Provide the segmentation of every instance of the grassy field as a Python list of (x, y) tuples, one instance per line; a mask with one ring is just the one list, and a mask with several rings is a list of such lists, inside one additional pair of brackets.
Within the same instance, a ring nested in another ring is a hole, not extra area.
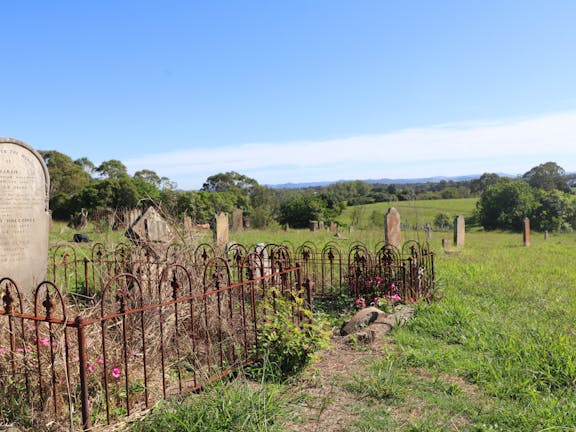
[[(342, 404), (337, 408), (350, 412), (345, 430), (354, 431), (576, 431), (576, 271), (573, 264), (576, 259), (576, 235), (551, 235), (547, 242), (541, 235), (533, 235), (531, 247), (523, 247), (520, 234), (498, 232), (490, 233), (475, 232), (467, 235), (465, 247), (452, 254), (438, 253), (436, 265), (440, 298), (433, 303), (418, 305), (414, 319), (391, 333), (381, 353), (362, 366), (362, 373), (335, 377), (330, 385), (351, 396), (348, 408)], [(264, 393), (250, 393), (251, 408), (244, 412), (237, 412), (231, 421), (229, 401), (239, 399), (230, 395), (219, 397), (222, 387), (207, 391), (202, 397), (222, 406), (210, 419), (183, 421), (184, 426), (175, 426), (173, 430), (183, 431), (210, 430), (225, 421), (229, 430), (241, 430), (249, 422), (251, 431), (281, 430), (287, 418), (292, 422), (301, 415), (301, 401), (311, 397), (293, 383), (271, 389), (265, 384), (252, 383), (248, 387)], [(301, 416), (297, 430), (321, 430), (309, 425), (318, 420), (308, 416)], [(160, 411), (150, 429), (162, 423), (164, 414)], [(166, 411), (170, 417), (183, 408), (178, 404)], [(236, 383), (231, 383), (228, 391), (240, 392)], [(190, 404), (190, 410), (199, 403), (195, 398)], [(329, 397), (322, 403), (331, 404)]]
[[(518, 431), (576, 430), (576, 273), (572, 264), (576, 256), (576, 238), (572, 235), (551, 237), (546, 243), (542, 238), (535, 238), (530, 248), (523, 247), (518, 234), (496, 233), (478, 233), (467, 236), (467, 246), (458, 254), (438, 255), (437, 270), (441, 299), (429, 305), (420, 305), (413, 321), (393, 333), (394, 349), (370, 366), (370, 373), (361, 378), (363, 393), (369, 390), (362, 418), (356, 422), (357, 430)], [(364, 421), (364, 417), (379, 420), (375, 423)]]
[[(418, 304), (414, 320), (388, 334), (384, 350), (364, 365), (360, 374), (337, 376), (331, 383), (337, 390), (350, 396), (348, 412), (346, 431), (576, 431), (576, 234), (551, 235), (547, 241), (542, 234), (532, 233), (532, 246), (523, 248), (520, 233), (488, 232), (474, 229), (466, 235), (466, 245), (453, 254), (444, 253), (440, 247), (440, 237), (450, 238), (451, 233), (434, 233), (431, 243), (437, 253), (436, 270), (439, 299), (430, 304)], [(297, 381), (280, 385), (238, 381), (219, 385), (197, 396), (164, 406), (149, 417), (149, 424), (135, 426), (136, 430), (163, 430), (186, 431), (229, 430), (279, 431), (295, 419), (300, 423), (299, 430), (320, 430), (310, 423), (318, 420), (302, 415), (301, 402), (310, 396), (297, 385)], [(447, 200), (395, 204), (405, 220), (415, 220), (419, 225), (440, 211), (471, 216), (475, 200)], [(247, 243), (289, 241), (295, 245), (310, 239), (319, 243), (334, 238), (330, 234), (301, 230), (279, 231), (250, 231), (232, 236), (234, 240)], [(382, 240), (382, 229), (364, 229), (360, 227), (352, 235), (359, 240)], [(365, 214), (387, 210), (388, 205), (365, 206)], [(405, 239), (423, 236), (418, 232), (405, 232)], [(210, 406), (210, 415), (192, 415), (202, 412), (202, 406)]]
[(390, 203), (380, 203), (349, 207), (345, 209), (339, 219), (344, 224), (348, 226), (352, 225), (362, 229), (366, 229), (373, 225), (375, 220), (381, 220), (383, 224), (384, 216), (390, 207), (394, 207), (400, 212), (402, 223), (423, 226), (427, 223), (432, 224), (436, 215), (443, 212), (448, 214), (452, 220), (455, 216), (464, 215), (466, 219), (470, 219), (473, 215), (478, 198), (468, 198), (466, 199), (431, 200), (413, 201), (406, 201)]

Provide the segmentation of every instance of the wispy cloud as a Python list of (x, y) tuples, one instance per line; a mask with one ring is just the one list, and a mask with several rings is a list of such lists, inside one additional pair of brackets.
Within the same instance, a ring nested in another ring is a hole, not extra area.
[(455, 175), (493, 172), (522, 173), (537, 164), (552, 160), (569, 171), (576, 170), (576, 112), (560, 112), (535, 117), (500, 121), (483, 121), (437, 125), (432, 127), (407, 129), (376, 135), (366, 135), (316, 141), (270, 142), (240, 144), (208, 149), (202, 148), (151, 154), (125, 161), (131, 171), (145, 168), (153, 170), (174, 180), (183, 188), (197, 188), (210, 175), (233, 170), (254, 178), (262, 184), (346, 179), (393, 178), (408, 178), (441, 175)]

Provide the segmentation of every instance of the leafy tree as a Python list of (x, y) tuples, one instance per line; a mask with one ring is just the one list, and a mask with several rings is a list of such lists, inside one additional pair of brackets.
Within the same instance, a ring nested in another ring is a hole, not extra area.
[(112, 192), (112, 197), (108, 207), (115, 209), (128, 209), (137, 207), (141, 199), (147, 199), (148, 197), (140, 196), (138, 189), (132, 180), (128, 175), (119, 176), (121, 177), (108, 179), (111, 184)]
[(244, 175), (232, 171), (225, 173), (221, 173), (208, 177), (206, 181), (202, 186), (201, 191), (210, 192), (227, 193), (232, 199), (232, 205), (243, 210), (248, 214), (252, 211), (251, 202), (251, 197), (256, 188), (259, 186), (257, 181)]
[(527, 181), (532, 187), (545, 190), (545, 191), (558, 190), (565, 192), (570, 192), (571, 190), (567, 182), (564, 169), (554, 162), (546, 162), (548, 163), (541, 164), (531, 169), (523, 175), (523, 179)]
[(125, 165), (121, 162), (117, 160), (112, 159), (112, 160), (102, 162), (96, 169), (96, 172), (100, 174), (102, 177), (111, 179), (114, 178), (118, 178), (122, 176), (127, 175), (127, 169)]
[(47, 166), (50, 177), (50, 196), (53, 197), (63, 194), (70, 196), (82, 190), (91, 180), (90, 176), (81, 166), (77, 164), (68, 156), (57, 151), (52, 150), (48, 151), (41, 151), (39, 152)]
[(133, 178), (147, 183), (156, 187), (159, 188), (161, 184), (161, 179), (155, 171), (147, 169), (143, 169), (135, 172)]
[(433, 225), (442, 230), (452, 228), (452, 220), (449, 214), (445, 212), (439, 212), (434, 218)]
[(537, 205), (535, 194), (531, 187), (524, 180), (513, 180), (515, 181), (504, 182), (492, 185), (482, 194), (478, 202), (477, 207), (478, 218), (481, 225), (487, 229), (505, 229), (516, 230), (520, 229), (523, 217), (530, 217)]
[(472, 193), (482, 193), (486, 190), (491, 186), (499, 183), (503, 181), (509, 181), (509, 179), (505, 177), (501, 177), (497, 174), (493, 173), (485, 173), (478, 179), (472, 180), (470, 184), (470, 188)]
[(295, 228), (305, 228), (309, 226), (310, 221), (315, 220), (324, 220), (326, 205), (321, 198), (312, 194), (308, 193), (293, 196), (280, 205), (280, 212), (278, 220), (281, 225), (287, 224)]
[(454, 199), (459, 198), (460, 195), (457, 188), (455, 187), (450, 187), (443, 190), (440, 195), (441, 195), (442, 199)]
[(74, 161), (74, 163), (82, 167), (90, 176), (95, 172), (96, 168), (94, 164), (87, 158), (85, 156)]
[(146, 181), (141, 178), (133, 177), (131, 180), (132, 185), (135, 187), (137, 193), (138, 199), (141, 203), (143, 205), (147, 206), (159, 203), (160, 199), (160, 192), (156, 185)]
[(531, 218), (531, 224), (536, 230), (545, 231), (557, 231), (572, 230), (576, 221), (576, 196), (562, 192), (558, 190), (551, 191), (540, 191), (538, 195), (538, 205)]
[(241, 192), (246, 195), (249, 195), (253, 188), (258, 185), (257, 181), (244, 175), (232, 171), (225, 173), (221, 173), (208, 177), (201, 189), (202, 191), (211, 192)]

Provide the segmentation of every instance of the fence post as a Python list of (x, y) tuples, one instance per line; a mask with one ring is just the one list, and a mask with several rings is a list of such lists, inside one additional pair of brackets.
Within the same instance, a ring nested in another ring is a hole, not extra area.
[(88, 298), (90, 296), (89, 277), (88, 265), (89, 261), (87, 257), (84, 257), (83, 261), (84, 263), (84, 267), (85, 287), (85, 294)]
[(92, 430), (90, 415), (88, 388), (87, 377), (87, 369), (86, 365), (87, 361), (86, 342), (84, 325), (84, 320), (78, 315), (75, 320), (75, 324), (78, 329), (78, 347), (79, 361), (80, 375), (79, 377), (80, 381), (82, 421), (83, 421), (83, 430), (88, 431)]

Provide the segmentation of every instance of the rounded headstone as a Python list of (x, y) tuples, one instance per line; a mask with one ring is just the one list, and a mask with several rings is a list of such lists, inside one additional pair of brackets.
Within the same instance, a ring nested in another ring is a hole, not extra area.
[(48, 206), (50, 181), (47, 167), (39, 153), (24, 142), (11, 138), (0, 138), (0, 278), (9, 277), (15, 282), (21, 292), (30, 293), (46, 278), (49, 229), (51, 219)]

